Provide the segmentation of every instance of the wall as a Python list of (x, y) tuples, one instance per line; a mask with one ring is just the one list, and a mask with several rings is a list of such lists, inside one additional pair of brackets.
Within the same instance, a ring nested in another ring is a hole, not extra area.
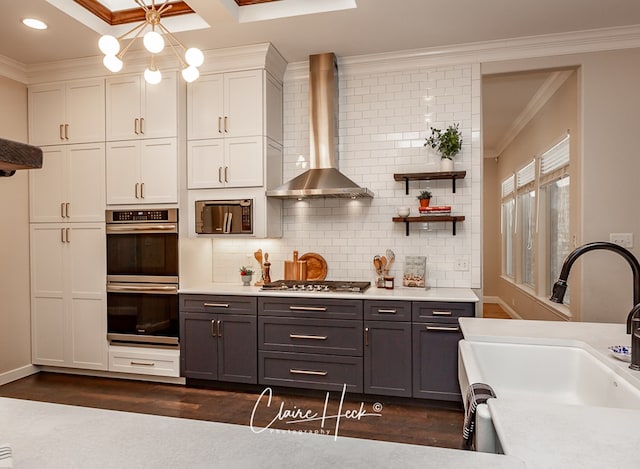
[[(581, 223), (576, 232), (578, 245), (594, 241), (609, 240), (609, 233), (627, 232), (634, 234), (634, 247), (630, 250), (638, 259), (639, 253), (640, 218), (638, 214), (639, 189), (637, 178), (640, 173), (640, 160), (637, 156), (639, 143), (637, 130), (640, 95), (637, 90), (637, 78), (640, 74), (640, 48), (494, 63), (483, 65), (483, 73), (496, 73), (568, 66), (580, 66), (578, 113), (578, 124), (581, 128), (581, 158), (579, 198)], [(576, 314), (584, 321), (623, 323), (632, 304), (632, 278), (630, 269), (623, 259), (610, 252), (591, 252), (575, 264), (570, 277), (574, 293), (581, 290), (575, 304), (582, 304)], [(576, 295), (572, 294), (572, 309)]]
[[(459, 66), (396, 68), (387, 65), (385, 69), (371, 71), (371, 67), (340, 66), (339, 93), (339, 166), (341, 171), (357, 183), (372, 190), (376, 196), (370, 200), (330, 199), (284, 200), (283, 238), (267, 240), (235, 240), (215, 239), (213, 243), (214, 282), (240, 281), (235, 277), (241, 264), (256, 264), (251, 253), (259, 248), (270, 253), (273, 280), (283, 278), (283, 261), (292, 258), (292, 251), (320, 253), (328, 262), (328, 279), (373, 281), (375, 274), (372, 264), (373, 256), (392, 248), (397, 258), (392, 272), (400, 282), (405, 255), (427, 255), (427, 283), (434, 287), (480, 287), (480, 202), (481, 160), (479, 150), (479, 66), (465, 65)], [(307, 64), (291, 64), (284, 78), (284, 181), (304, 171), (309, 145)], [(410, 183), (410, 194), (405, 196), (404, 183), (394, 181), (393, 173), (437, 171), (440, 158), (422, 145), (431, 125), (441, 128), (459, 121), (464, 141), (462, 153), (456, 157), (456, 170), (467, 170), (467, 178), (458, 182), (456, 195), (451, 192), (451, 181), (420, 181)], [(458, 224), (456, 237), (452, 236), (450, 223), (430, 223), (428, 228), (412, 224), (409, 237), (405, 237), (405, 225), (390, 221), (399, 206), (410, 206), (413, 215), (417, 215), (417, 192), (428, 187), (435, 195), (431, 203), (452, 205), (455, 213), (465, 215), (467, 220)], [(459, 259), (465, 259), (471, 268), (456, 272), (453, 264)]]
[[(6, 373), (30, 365), (31, 361), (29, 273), (28, 171), (17, 171), (13, 177), (0, 177), (0, 212), (3, 218), (0, 228), (0, 257), (1, 261), (0, 266), (0, 314), (0, 384), (7, 379)], [(27, 142), (27, 93), (25, 85), (0, 76), (0, 100), (3, 110), (0, 114), (0, 137), (11, 140)]]

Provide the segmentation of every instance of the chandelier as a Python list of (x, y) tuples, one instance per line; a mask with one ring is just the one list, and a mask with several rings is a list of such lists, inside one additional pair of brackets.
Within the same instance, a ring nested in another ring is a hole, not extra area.
[[(98, 43), (101, 52), (105, 54), (103, 61), (104, 66), (110, 71), (116, 73), (123, 69), (123, 59), (128, 50), (138, 37), (146, 30), (143, 39), (144, 48), (151, 54), (150, 64), (144, 72), (144, 80), (150, 84), (156, 84), (161, 81), (162, 75), (155, 62), (155, 56), (163, 51), (165, 47), (165, 38), (170, 48), (178, 59), (182, 67), (182, 76), (186, 82), (194, 82), (199, 76), (198, 68), (204, 61), (204, 56), (201, 50), (197, 48), (186, 49), (182, 43), (161, 23), (161, 15), (172, 7), (167, 0), (156, 9), (155, 0), (152, 0), (150, 7), (141, 0), (134, 0), (145, 12), (145, 20), (126, 33), (117, 38), (111, 35), (103, 35)], [(120, 41), (130, 39), (129, 43), (122, 50)]]

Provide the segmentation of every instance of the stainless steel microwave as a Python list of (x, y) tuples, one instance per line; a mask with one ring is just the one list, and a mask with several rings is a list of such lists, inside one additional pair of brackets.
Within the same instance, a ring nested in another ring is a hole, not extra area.
[(253, 199), (240, 199), (238, 200), (204, 200), (195, 202), (195, 230), (197, 234), (253, 234)]

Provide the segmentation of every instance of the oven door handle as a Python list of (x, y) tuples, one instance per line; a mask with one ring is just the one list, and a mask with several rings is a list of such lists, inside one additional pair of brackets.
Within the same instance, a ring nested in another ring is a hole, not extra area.
[(175, 285), (127, 285), (107, 285), (107, 293), (137, 293), (160, 294), (178, 294), (178, 287)]
[(160, 231), (165, 232), (177, 232), (178, 229), (176, 224), (172, 224), (158, 225), (155, 224), (151, 225), (107, 225), (106, 233), (121, 233), (119, 234), (135, 233), (137, 234), (146, 232), (155, 233)]

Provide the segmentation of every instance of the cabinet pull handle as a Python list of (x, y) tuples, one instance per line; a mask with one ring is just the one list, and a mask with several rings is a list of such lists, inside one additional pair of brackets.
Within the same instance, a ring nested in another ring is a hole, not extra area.
[(218, 118), (218, 132), (221, 133), (222, 133), (221, 124), (222, 118), (220, 115)]
[(453, 312), (449, 311), (432, 311), (432, 315), (437, 316), (451, 316)]
[(140, 133), (143, 134), (145, 133), (144, 128), (144, 124), (145, 120), (144, 118), (140, 118)]
[(318, 376), (325, 376), (329, 373), (326, 371), (318, 371), (308, 370), (290, 369), (290, 373), (293, 374), (311, 375)]
[(59, 136), (60, 140), (64, 140), (63, 129), (64, 125), (62, 124), (60, 124), (59, 127)]
[(139, 120), (140, 119), (136, 118), (134, 120), (134, 132), (135, 134), (139, 134), (139, 129), (138, 131), (139, 124)]
[(214, 307), (229, 308), (229, 304), (217, 303), (203, 303), (203, 306), (208, 307)]
[(139, 188), (139, 183), (136, 183), (135, 186), (135, 198), (138, 199), (139, 199), (139, 194), (138, 196)]
[(65, 228), (65, 239), (66, 243), (70, 243), (70, 238), (69, 234), (70, 232), (70, 228)]
[(155, 363), (148, 363), (142, 362), (130, 361), (130, 365), (135, 366), (155, 366)]
[(327, 311), (327, 307), (318, 307), (298, 306), (291, 306), (290, 305), (289, 310), (294, 311), (308, 311), (323, 312)]
[(218, 170), (218, 178), (220, 183), (224, 182), (222, 180), (222, 167), (219, 167)]
[(144, 193), (145, 183), (141, 183), (140, 186), (140, 195), (143, 200), (145, 197)]
[(395, 309), (378, 309), (378, 313), (383, 314), (396, 314), (397, 312), (397, 310)]
[(215, 325), (216, 321), (215, 320), (211, 320), (211, 335), (212, 337), (216, 337), (216, 332)]
[(70, 203), (65, 203), (65, 216), (66, 218), (70, 218)]
[(228, 133), (228, 129), (227, 125), (228, 121), (228, 116), (225, 116), (224, 119), (224, 132), (227, 133)]
[(227, 182), (228, 182), (228, 166), (225, 166), (224, 171), (224, 181)]
[(364, 333), (365, 332), (364, 338), (365, 346), (368, 346), (369, 344), (369, 327), (365, 327)]
[(295, 339), (301, 339), (322, 340), (327, 340), (328, 336), (308, 335), (302, 334), (298, 334), (290, 333), (290, 338)]
[(65, 243), (64, 232), (65, 229), (63, 228), (60, 229), (61, 237), (60, 239), (61, 243)]
[(63, 201), (61, 204), (60, 202), (60, 214), (61, 218), (65, 218), (65, 210), (64, 212), (65, 205)]
[(447, 326), (426, 326), (426, 330), (431, 331), (439, 331), (454, 332), (458, 332), (460, 331), (459, 326), (445, 327)]
[(222, 338), (222, 321), (220, 320), (217, 321), (218, 337)]
[(65, 124), (64, 126), (65, 130), (64, 135), (65, 133), (65, 139), (68, 140), (69, 140), (69, 124)]

